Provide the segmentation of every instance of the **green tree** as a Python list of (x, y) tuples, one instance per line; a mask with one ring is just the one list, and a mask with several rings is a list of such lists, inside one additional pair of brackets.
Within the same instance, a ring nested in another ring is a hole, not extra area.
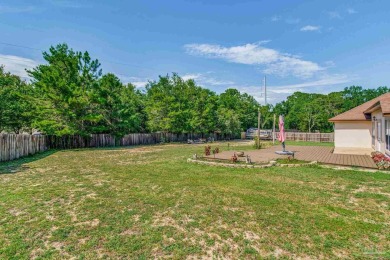
[[(273, 125), (274, 112), (273, 111), (273, 106), (269, 104), (268, 104), (260, 107), (261, 119), (261, 129), (272, 129)], [(257, 128), (257, 125), (256, 126)]]
[(0, 66), (0, 132), (3, 131), (18, 133), (25, 131), (32, 132), (32, 127), (31, 127), (34, 114), (34, 105), (32, 101), (33, 92), (33, 88), (19, 77), (8, 72), (5, 72), (4, 67)]
[(232, 135), (237, 134), (241, 132), (242, 128), (241, 122), (239, 116), (236, 111), (224, 107), (220, 107), (219, 109), (218, 107), (218, 128), (221, 133), (226, 134)]
[(100, 119), (93, 125), (92, 130), (95, 133), (108, 133), (119, 137), (132, 132), (140, 132), (144, 130), (141, 126), (143, 120), (141, 94), (135, 90), (135, 88), (132, 84), (124, 85), (122, 83), (114, 74), (109, 73), (102, 76), (97, 87), (93, 90), (92, 101), (98, 106), (96, 106)]
[(160, 131), (178, 133), (202, 133), (214, 131), (216, 119), (216, 97), (214, 93), (210, 91), (197, 86), (193, 80), (189, 80), (185, 81), (176, 74), (170, 76), (160, 76), (159, 80), (154, 82), (150, 82), (147, 87), (146, 102), (146, 111), (148, 119), (148, 128), (152, 131)]
[(364, 89), (363, 87), (359, 86), (351, 86), (346, 88), (345, 88), (343, 92), (344, 105), (343, 107), (344, 111), (346, 111), (362, 104), (381, 95), (386, 93), (390, 91), (388, 87), (381, 86), (375, 89)]
[[(190, 101), (192, 105), (191, 109), (190, 124), (190, 128), (192, 132), (197, 133), (210, 133), (216, 131), (217, 119), (217, 103), (218, 99), (217, 95), (213, 92), (209, 90), (198, 87), (194, 87), (193, 90), (192, 97)], [(195, 85), (195, 81), (189, 81), (188, 84)]]
[(35, 122), (35, 126), (42, 131), (48, 134), (55, 134), (59, 135), (70, 134), (80, 134), (84, 135), (92, 132), (90, 128), (103, 118), (97, 112), (96, 104), (92, 102), (91, 96), (98, 84), (98, 80), (101, 75), (100, 64), (97, 60), (92, 60), (88, 53), (76, 52), (71, 49), (65, 44), (58, 44), (60, 45), (50, 47), (49, 51), (42, 54), (48, 64), (40, 65), (28, 72), (33, 79), (32, 83), (38, 95), (39, 112)]
[(295, 92), (284, 101), (276, 105), (274, 110), (277, 115), (283, 114), (285, 117), (285, 125), (286, 129), (291, 129), (311, 132), (315, 130), (323, 130), (330, 126), (328, 122), (329, 116), (328, 112), (325, 108), (329, 108), (328, 100), (325, 95), (319, 94), (305, 93), (299, 92)]
[[(218, 106), (222, 108), (233, 111), (237, 114), (238, 118), (241, 127), (240, 131), (245, 131), (251, 127), (257, 126), (257, 116), (258, 112), (259, 104), (254, 98), (246, 93), (242, 94), (236, 89), (227, 89), (224, 93), (220, 94)], [(225, 111), (227, 110), (220, 110)]]

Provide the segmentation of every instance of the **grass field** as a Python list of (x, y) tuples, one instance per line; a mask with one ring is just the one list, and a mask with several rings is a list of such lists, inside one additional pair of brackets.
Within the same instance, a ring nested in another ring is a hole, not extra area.
[[(352, 171), (339, 171), (317, 167), (250, 169), (236, 169), (190, 164), (185, 160), (195, 153), (202, 154), (203, 145), (159, 145), (123, 149), (90, 149), (50, 152), (14, 162), (0, 164), (0, 242), (0, 259), (55, 258), (93, 259), (100, 258), (174, 258), (178, 259), (203, 257), (226, 258), (342, 258), (390, 258), (390, 174)], [(219, 145), (223, 151), (228, 145), (224, 143)]]

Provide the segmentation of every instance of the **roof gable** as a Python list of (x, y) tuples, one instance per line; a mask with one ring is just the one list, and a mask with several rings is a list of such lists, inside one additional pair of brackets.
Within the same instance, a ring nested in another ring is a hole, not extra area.
[(381, 100), (380, 99), (380, 104), (382, 111), (383, 114), (390, 114), (390, 96), (385, 98)]
[(370, 120), (370, 113), (365, 113), (366, 110), (368, 112), (369, 109), (374, 107), (377, 103), (379, 103), (381, 107), (384, 114), (389, 113), (390, 115), (390, 92), (382, 95), (352, 109), (338, 115), (328, 120), (331, 122), (342, 121), (363, 121)]

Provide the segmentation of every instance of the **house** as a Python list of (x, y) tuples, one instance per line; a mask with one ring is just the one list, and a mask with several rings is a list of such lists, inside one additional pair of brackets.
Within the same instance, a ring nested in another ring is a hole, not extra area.
[(386, 93), (350, 110), (329, 119), (329, 121), (334, 123), (335, 143), (334, 153), (347, 154), (369, 154), (373, 151), (378, 151), (390, 155), (390, 93)]

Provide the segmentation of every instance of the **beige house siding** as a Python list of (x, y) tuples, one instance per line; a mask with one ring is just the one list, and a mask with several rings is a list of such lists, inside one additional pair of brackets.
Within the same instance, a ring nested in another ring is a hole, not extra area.
[(335, 122), (335, 148), (351, 148), (358, 148), (369, 149), (372, 147), (371, 128), (371, 121), (343, 121), (341, 122)]

